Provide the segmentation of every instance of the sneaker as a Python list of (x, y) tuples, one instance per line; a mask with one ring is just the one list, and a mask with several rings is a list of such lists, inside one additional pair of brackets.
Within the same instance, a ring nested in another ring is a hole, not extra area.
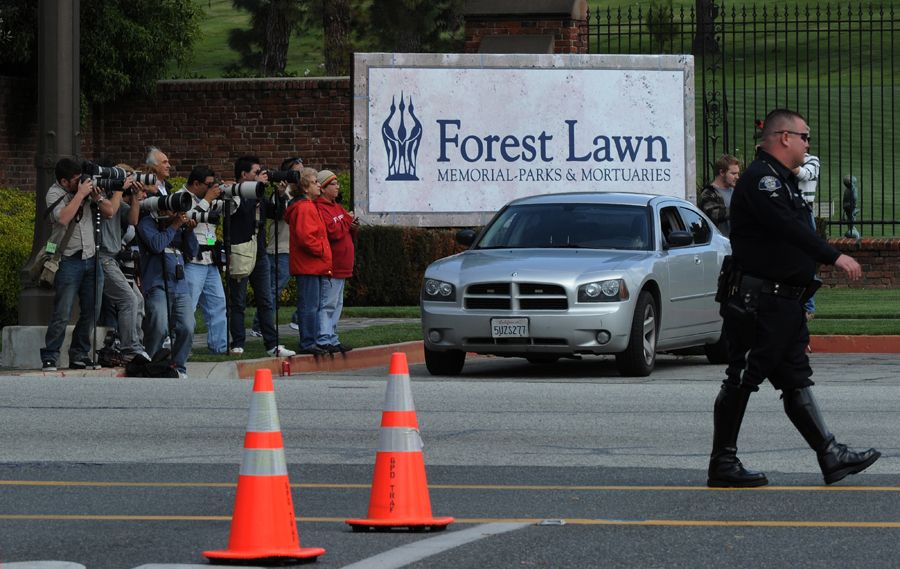
[(244, 353), (244, 348), (242, 347), (232, 347), (230, 351), (231, 355), (240, 355)]
[(313, 346), (309, 348), (301, 348), (297, 353), (301, 354), (305, 354), (317, 356), (325, 355), (329, 353), (328, 351), (323, 349), (319, 346)]
[(262, 333), (260, 330), (251, 328), (249, 332), (249, 335), (253, 337), (262, 337)]
[(42, 365), (42, 371), (48, 372), (51, 371), (57, 371), (57, 365), (55, 361), (48, 359), (47, 360), (43, 360)]
[(178, 371), (179, 380), (180, 379), (187, 379), (188, 377), (187, 373), (184, 371)]
[(274, 357), (288, 357), (296, 355), (296, 352), (292, 350), (286, 348), (282, 345), (279, 345), (269, 350), (267, 350), (267, 354)]
[(73, 359), (75, 360), (70, 361), (70, 365), (69, 368), (75, 370), (91, 370), (100, 369), (100, 366), (89, 358), (88, 356), (82, 356), (84, 357)]
[(336, 349), (336, 351), (337, 351), (343, 354), (353, 350), (353, 348), (349, 346), (344, 345), (341, 343), (339, 343), (335, 346), (332, 347)]
[(297, 331), (299, 331), (300, 328), (298, 323), (294, 322), (291, 322), (289, 325), (290, 329)]

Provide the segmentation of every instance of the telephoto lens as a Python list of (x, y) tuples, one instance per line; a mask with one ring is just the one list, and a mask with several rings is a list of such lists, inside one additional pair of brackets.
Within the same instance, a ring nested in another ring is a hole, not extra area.
[(202, 211), (192, 210), (187, 213), (188, 219), (197, 221), (199, 223), (218, 224), (221, 219), (221, 217), (218, 211)]
[(104, 179), (110, 179), (123, 180), (130, 174), (122, 168), (118, 167), (104, 167), (88, 161), (82, 163), (82, 172), (87, 175)]
[(109, 193), (122, 191), (125, 183), (125, 179), (106, 179), (100, 178), (94, 180), (94, 186)]
[(189, 210), (193, 207), (193, 201), (189, 193), (185, 192), (178, 192), (167, 196), (159, 197), (151, 197), (147, 198), (141, 202), (141, 212), (147, 212), (156, 213), (160, 211), (166, 211), (185, 212)]
[(273, 183), (288, 182), (288, 183), (299, 184), (300, 180), (300, 172), (293, 170), (286, 170), (282, 171), (268, 171), (268, 180)]
[(266, 185), (262, 182), (246, 181), (227, 186), (222, 186), (222, 192), (221, 197), (240, 197), (244, 199), (256, 199), (261, 198), (264, 194)]
[(134, 172), (135, 180), (136, 181), (144, 185), (156, 186), (157, 182), (156, 174), (150, 173), (145, 173), (138, 171)]

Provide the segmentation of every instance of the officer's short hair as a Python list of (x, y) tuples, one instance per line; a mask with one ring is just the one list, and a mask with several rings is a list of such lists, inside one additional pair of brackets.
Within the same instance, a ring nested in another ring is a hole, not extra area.
[(775, 109), (768, 113), (764, 120), (762, 136), (764, 138), (771, 135), (777, 131), (787, 129), (793, 121), (797, 119), (805, 121), (805, 119), (800, 113), (786, 109)]
[(714, 163), (715, 171), (717, 175), (728, 170), (731, 166), (736, 165), (740, 168), (740, 162), (735, 156), (728, 154), (724, 154)]

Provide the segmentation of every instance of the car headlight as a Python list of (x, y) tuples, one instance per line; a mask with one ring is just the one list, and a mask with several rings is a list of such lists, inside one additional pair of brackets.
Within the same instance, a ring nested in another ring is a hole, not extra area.
[(450, 283), (430, 278), (424, 280), (423, 293), (424, 300), (439, 301), (456, 301), (455, 287)]
[(610, 280), (598, 281), (581, 285), (578, 289), (578, 302), (608, 302), (623, 301), (629, 298), (627, 287), (623, 279), (614, 279)]

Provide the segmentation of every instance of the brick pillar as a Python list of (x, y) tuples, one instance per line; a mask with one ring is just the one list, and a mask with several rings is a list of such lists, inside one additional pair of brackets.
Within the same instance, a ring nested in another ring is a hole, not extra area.
[(467, 0), (464, 13), (466, 30), (465, 53), (563, 53), (582, 54), (587, 53), (587, 0), (533, 0), (526, 2), (519, 0)]

